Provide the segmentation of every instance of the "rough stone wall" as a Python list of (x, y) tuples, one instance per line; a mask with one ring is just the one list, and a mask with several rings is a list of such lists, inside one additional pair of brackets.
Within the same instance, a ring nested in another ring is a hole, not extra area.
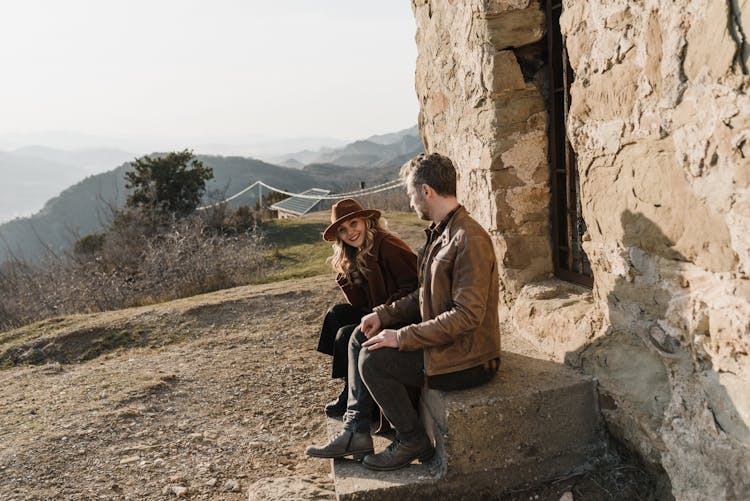
[[(569, 118), (569, 136), (578, 155), (583, 209), (590, 240), (584, 244), (595, 275), (594, 302), (606, 328), (580, 358), (585, 369), (597, 375), (612, 398), (610, 416), (632, 445), (665, 467), (677, 498), (741, 499), (750, 497), (750, 276), (750, 146), (750, 99), (747, 95), (748, 50), (742, 26), (750, 27), (750, 1), (678, 0), (673, 2), (595, 0), (566, 2), (561, 24), (575, 73)], [(618, 400), (627, 401), (625, 411), (618, 413)]]
[(459, 170), (459, 197), (494, 237), (504, 291), (499, 308), (508, 325), (537, 343), (552, 358), (573, 363), (599, 378), (603, 412), (614, 435), (650, 463), (665, 468), (676, 499), (749, 499), (750, 495), (750, 160), (750, 99), (747, 95), (750, 28), (750, 0), (676, 0), (672, 1), (566, 0), (561, 25), (575, 76), (567, 132), (578, 156), (583, 213), (588, 229), (583, 241), (595, 275), (593, 292), (551, 279), (544, 69), (536, 66), (544, 22), (538, 2), (531, 0), (414, 0), (418, 42), (417, 91), (421, 103), (420, 128), (428, 151), (441, 151), (455, 159)]
[[(534, 44), (544, 36), (544, 16), (535, 0), (414, 0), (413, 5), (417, 23), (417, 43), (419, 50), (416, 73), (416, 89), (421, 104), (420, 129), (427, 151), (438, 151), (451, 157), (459, 168), (458, 187), (460, 198), (478, 221), (491, 232), (501, 267), (501, 275), (504, 303), (512, 299), (524, 283), (549, 275), (552, 265), (549, 244), (546, 115), (544, 99), (534, 78), (538, 70), (533, 63)], [(530, 55), (519, 48), (531, 47)], [(519, 63), (527, 60), (529, 64), (524, 69)]]

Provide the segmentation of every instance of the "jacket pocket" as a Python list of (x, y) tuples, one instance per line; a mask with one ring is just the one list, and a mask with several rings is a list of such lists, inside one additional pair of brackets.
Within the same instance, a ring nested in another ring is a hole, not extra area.
[(438, 281), (440, 282), (450, 277), (453, 269), (455, 258), (455, 249), (449, 248), (443, 248), (438, 251), (433, 258), (430, 264), (431, 273), (434, 281)]

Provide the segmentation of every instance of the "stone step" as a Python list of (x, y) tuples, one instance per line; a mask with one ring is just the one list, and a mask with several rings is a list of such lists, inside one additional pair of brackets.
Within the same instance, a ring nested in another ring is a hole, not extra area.
[[(380, 472), (367, 469), (359, 462), (346, 458), (332, 460), (336, 495), (338, 500), (349, 500), (392, 499), (396, 500), (413, 499), (420, 499), (416, 495), (421, 485), (432, 485), (440, 479), (439, 462), (434, 460), (424, 464), (415, 461), (409, 467), (391, 472)], [(333, 437), (342, 427), (342, 422), (329, 418), (328, 423), (329, 436)], [(375, 435), (374, 440), (375, 451), (380, 451), (390, 444), (391, 440)]]
[(590, 378), (560, 364), (505, 351), (502, 361), (502, 368), (497, 377), (488, 385), (470, 390), (455, 392), (428, 391), (422, 398), (422, 413), (426, 428), (436, 444), (440, 478), (493, 492), (504, 492), (526, 485), (533, 485), (594, 466), (606, 456), (606, 436), (598, 406), (595, 382)]
[[(454, 392), (427, 390), (422, 393), (420, 412), (426, 428), (436, 444), (437, 455), (425, 465), (415, 463), (397, 472), (372, 472), (352, 460), (335, 460), (333, 466), (336, 491), (338, 500), (439, 499), (476, 499), (482, 496), (495, 496), (525, 486), (538, 485), (549, 480), (589, 469), (608, 460), (606, 435), (597, 403), (595, 381), (561, 364), (506, 351), (498, 375), (491, 383), (474, 389)], [(376, 450), (388, 446), (388, 440), (376, 442)], [(341, 425), (336, 421), (329, 430), (337, 430)]]

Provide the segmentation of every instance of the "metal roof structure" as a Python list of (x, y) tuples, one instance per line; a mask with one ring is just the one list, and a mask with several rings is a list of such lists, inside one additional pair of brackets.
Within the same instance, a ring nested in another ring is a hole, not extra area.
[(274, 204), (270, 208), (272, 209), (294, 214), (300, 216), (308, 213), (319, 204), (323, 197), (329, 194), (330, 190), (314, 188), (300, 193), (300, 195), (313, 196), (321, 196), (321, 198), (307, 198), (295, 197), (293, 196), (282, 201)]

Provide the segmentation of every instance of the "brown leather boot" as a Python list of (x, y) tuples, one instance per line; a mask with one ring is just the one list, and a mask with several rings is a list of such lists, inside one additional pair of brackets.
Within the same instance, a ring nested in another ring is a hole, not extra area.
[(340, 458), (351, 455), (355, 460), (360, 461), (367, 455), (374, 453), (372, 437), (367, 433), (355, 432), (344, 430), (335, 437), (327, 444), (321, 447), (315, 446), (309, 446), (305, 451), (308, 456), (320, 458)]
[(420, 438), (413, 441), (404, 442), (397, 440), (393, 441), (386, 449), (377, 454), (364, 456), (363, 465), (367, 468), (380, 471), (388, 471), (400, 469), (410, 464), (413, 460), (417, 459), (421, 462), (426, 462), (434, 456), (435, 450), (428, 436), (424, 435)]

